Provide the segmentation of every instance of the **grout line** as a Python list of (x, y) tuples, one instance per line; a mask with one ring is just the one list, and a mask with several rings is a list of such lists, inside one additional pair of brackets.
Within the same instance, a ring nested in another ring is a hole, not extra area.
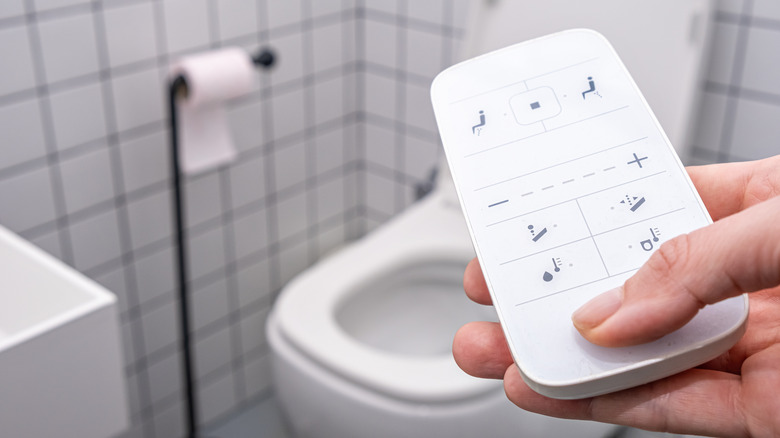
[[(749, 30), (753, 5), (753, 0), (745, 0), (743, 5), (742, 16), (740, 17), (734, 56), (729, 80), (730, 84), (741, 84), (742, 80), (749, 37)], [(732, 96), (731, 92), (727, 97), (726, 108), (721, 127), (721, 132), (720, 143), (718, 149), (718, 161), (727, 161), (731, 150), (731, 145), (733, 141), (734, 130), (740, 94), (738, 90)]]

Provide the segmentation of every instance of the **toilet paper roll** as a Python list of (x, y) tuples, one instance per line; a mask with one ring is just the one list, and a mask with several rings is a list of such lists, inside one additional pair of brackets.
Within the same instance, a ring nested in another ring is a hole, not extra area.
[(186, 98), (177, 99), (180, 161), (181, 171), (187, 174), (195, 174), (231, 161), (235, 158), (236, 154), (229, 128), (224, 104), (228, 100), (245, 94), (253, 89), (257, 77), (251, 56), (241, 48), (226, 48), (221, 50), (184, 57), (173, 64), (170, 71), (171, 79), (181, 75), (186, 79), (188, 93)]

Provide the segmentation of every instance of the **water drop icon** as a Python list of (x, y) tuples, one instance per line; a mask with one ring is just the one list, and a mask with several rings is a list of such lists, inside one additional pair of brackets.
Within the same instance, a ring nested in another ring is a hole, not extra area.
[(543, 279), (545, 282), (549, 282), (553, 279), (553, 275), (550, 273), (546, 271), (545, 271), (543, 275)]

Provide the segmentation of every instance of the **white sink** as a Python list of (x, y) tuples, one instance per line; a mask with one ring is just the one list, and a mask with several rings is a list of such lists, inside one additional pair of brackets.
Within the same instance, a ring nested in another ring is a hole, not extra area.
[(38, 248), (0, 226), (0, 436), (20, 438), (59, 437), (97, 438), (115, 435), (128, 427), (127, 402), (115, 296), (94, 282)]

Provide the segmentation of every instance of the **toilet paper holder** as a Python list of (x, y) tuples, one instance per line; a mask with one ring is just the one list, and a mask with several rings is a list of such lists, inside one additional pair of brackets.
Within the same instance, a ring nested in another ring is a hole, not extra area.
[[(186, 79), (183, 75), (177, 75), (170, 83), (170, 88), (171, 104), (175, 104), (175, 99), (180, 98), (186, 98), (188, 94), (188, 91)], [(265, 48), (252, 57), (252, 61), (255, 66), (266, 69), (271, 68), (274, 64), (276, 60), (276, 55), (271, 49)], [(172, 118), (171, 122), (173, 126), (174, 121)]]
[[(188, 87), (186, 78), (182, 75), (177, 75), (168, 83), (169, 110), (171, 153), (171, 166), (173, 190), (174, 225), (176, 232), (177, 288), (179, 293), (180, 333), (180, 343), (182, 350), (182, 372), (185, 386), (186, 404), (186, 415), (187, 437), (192, 438), (199, 436), (197, 414), (197, 393), (194, 370), (194, 353), (190, 336), (190, 322), (188, 280), (188, 275), (186, 262), (187, 254), (184, 226), (183, 193), (181, 179), (181, 157), (179, 145), (177, 110), (177, 99), (186, 99), (188, 95)], [(251, 58), (255, 66), (265, 69), (271, 68), (276, 61), (276, 55), (271, 49), (265, 48)]]

